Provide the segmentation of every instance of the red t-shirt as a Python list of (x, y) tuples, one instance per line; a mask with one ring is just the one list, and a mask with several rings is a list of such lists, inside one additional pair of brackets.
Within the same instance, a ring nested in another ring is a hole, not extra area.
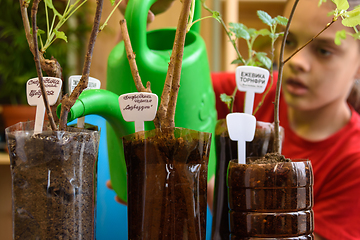
[[(309, 159), (312, 163), (314, 175), (314, 206), (315, 232), (327, 239), (341, 240), (342, 239), (360, 239), (360, 115), (352, 109), (352, 116), (347, 125), (325, 140), (313, 142), (308, 141), (296, 135), (290, 128), (288, 123), (286, 102), (280, 98), (280, 125), (285, 129), (285, 137), (282, 147), (282, 154), (286, 157), (293, 159)], [(212, 79), (216, 97), (216, 107), (218, 111), (218, 119), (224, 118), (228, 112), (226, 105), (220, 100), (219, 96), (222, 92), (231, 95), (235, 86), (235, 77), (234, 73), (213, 73)], [(255, 115), (258, 121), (273, 122), (274, 111), (273, 104), (275, 92), (276, 79), (274, 83), (265, 99), (264, 103)], [(242, 112), (244, 97), (243, 93), (238, 92), (235, 99), (234, 112)], [(262, 97), (260, 94), (255, 94), (254, 109)]]

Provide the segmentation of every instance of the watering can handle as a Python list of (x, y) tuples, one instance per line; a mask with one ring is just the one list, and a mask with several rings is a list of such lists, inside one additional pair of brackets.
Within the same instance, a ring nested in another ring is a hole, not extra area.
[[(125, 14), (125, 18), (127, 22), (127, 26), (128, 28), (129, 34), (134, 52), (137, 53), (143, 52), (148, 50), (147, 43), (147, 20), (148, 12), (153, 3), (154, 3), (158, 0), (129, 0), (126, 10)], [(195, 10), (194, 15), (194, 20), (201, 18), (201, 0), (196, 0)], [(200, 31), (200, 25), (201, 24), (197, 23), (192, 26), (191, 31), (196, 31), (198, 34)]]

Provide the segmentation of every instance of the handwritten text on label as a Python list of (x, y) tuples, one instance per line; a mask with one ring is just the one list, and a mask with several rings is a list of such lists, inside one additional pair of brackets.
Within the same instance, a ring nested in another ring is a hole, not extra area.
[(121, 110), (123, 117), (125, 121), (150, 121), (154, 119), (156, 113), (158, 102), (158, 98), (156, 94), (150, 93), (127, 93), (129, 94), (124, 94), (119, 97), (120, 110)]

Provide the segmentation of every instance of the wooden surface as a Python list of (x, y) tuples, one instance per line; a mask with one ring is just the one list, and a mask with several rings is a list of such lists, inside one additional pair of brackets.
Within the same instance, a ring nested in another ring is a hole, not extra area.
[(9, 165), (10, 163), (9, 155), (6, 153), (1, 152), (0, 155), (0, 165)]
[(12, 223), (11, 200), (11, 181), (10, 168), (8, 164), (4, 164), (6, 165), (0, 165), (0, 220), (0, 239), (3, 240), (11, 240), (12, 238)]

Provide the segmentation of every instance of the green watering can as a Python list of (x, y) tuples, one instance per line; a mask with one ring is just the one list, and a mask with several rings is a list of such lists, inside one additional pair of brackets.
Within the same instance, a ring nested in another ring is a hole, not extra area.
[[(112, 49), (108, 59), (107, 80), (107, 90), (88, 90), (83, 92), (74, 106), (71, 110), (69, 121), (90, 114), (100, 115), (107, 120), (107, 134), (110, 174), (112, 185), (117, 195), (123, 200), (127, 200), (127, 185), (126, 166), (123, 152), (122, 137), (135, 132), (134, 123), (124, 121), (120, 112), (117, 98), (122, 94), (133, 92), (137, 92), (131, 73), (123, 41)], [(184, 51), (180, 86), (175, 117), (175, 126), (206, 132), (214, 133), (217, 116), (215, 105), (215, 97), (212, 86), (210, 72), (205, 44), (199, 33), (200, 24), (196, 23), (187, 34)], [(160, 97), (163, 89), (175, 35), (176, 28), (159, 29), (147, 32), (147, 14), (151, 6), (156, 0), (129, 0), (125, 16), (133, 49), (136, 55), (136, 60), (140, 76), (145, 86), (147, 81), (151, 81), (151, 91)], [(209, 177), (215, 173), (215, 147), (212, 143), (209, 164)], [(199, 19), (201, 12), (201, 1), (196, 1), (195, 19)], [(145, 122), (145, 130), (155, 129), (153, 122)]]

